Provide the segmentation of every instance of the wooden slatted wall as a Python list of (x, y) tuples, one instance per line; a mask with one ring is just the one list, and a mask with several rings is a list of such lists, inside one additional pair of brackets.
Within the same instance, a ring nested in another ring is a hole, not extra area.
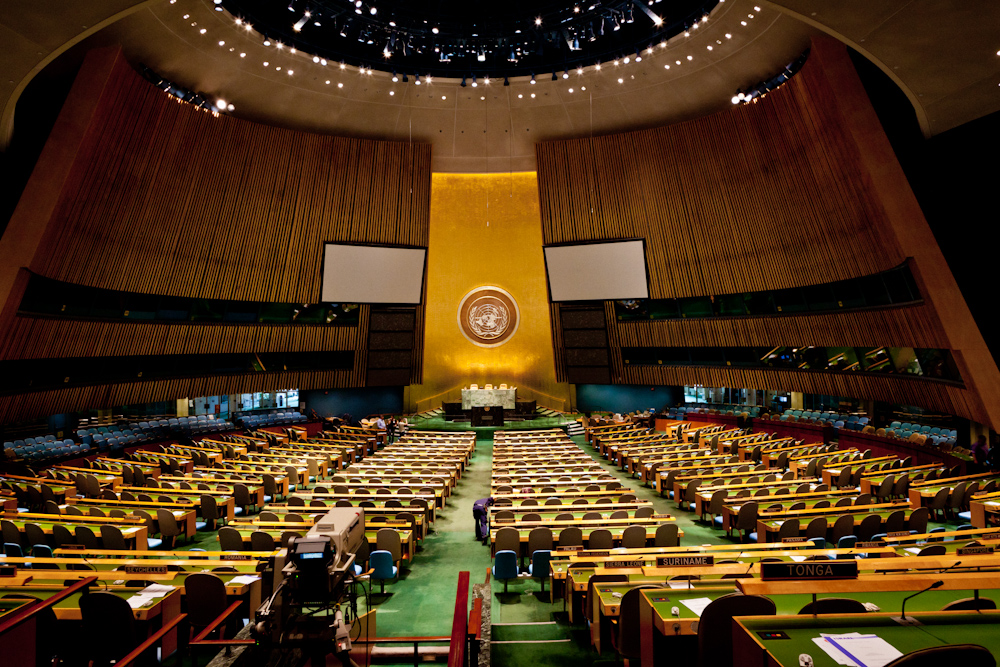
[(553, 243), (596, 239), (645, 238), (652, 299), (759, 291), (829, 282), (876, 273), (896, 266), (905, 260), (886, 221), (879, 197), (864, 174), (863, 162), (847, 130), (823, 100), (833, 92), (809, 61), (795, 78), (760, 102), (672, 126), (595, 138), (539, 143), (536, 148), (544, 242)]
[[(185, 297), (314, 304), (320, 297), (323, 242), (428, 246), (430, 195), (430, 145), (324, 136), (261, 125), (229, 116), (217, 117), (176, 102), (135, 73), (119, 53), (105, 73), (105, 86), (80, 93), (99, 96), (97, 108), (59, 197), (37, 253), (18, 260), (40, 275), (73, 283), (117, 290)], [(0, 359), (35, 359), (86, 356), (354, 350), (353, 370), (306, 373), (272, 373), (93, 386), (0, 397), (0, 420), (12, 422), (60, 412), (190, 396), (272, 390), (282, 385), (304, 389), (365, 386), (369, 308), (362, 306), (358, 328), (301, 325), (153, 324), (63, 320), (15, 316), (12, 309), (23, 291), (22, 280), (5, 308), (0, 341)], [(422, 331), (417, 334), (411, 376), (421, 379)], [(419, 305), (416, 322), (423, 327), (423, 305)]]
[[(905, 260), (882, 201), (893, 195), (876, 190), (850, 123), (830, 101), (837, 95), (819, 61), (811, 59), (790, 82), (758, 102), (676, 125), (602, 137), (545, 142), (536, 145), (544, 243), (645, 238), (651, 298), (675, 298), (753, 292), (821, 284), (879, 273), (899, 265)], [(766, 370), (624, 366), (622, 347), (707, 347), (783, 345), (952, 347), (939, 317), (931, 304), (817, 315), (669, 320), (656, 322), (616, 322), (613, 304), (606, 302), (612, 383), (749, 387), (855, 397), (924, 406), (987, 423), (989, 418), (974, 389), (903, 377)], [(554, 332), (555, 345), (565, 347), (562, 331)], [(560, 308), (554, 305), (552, 322), (558, 329)], [(955, 360), (963, 366), (960, 350)]]
[(430, 145), (324, 136), (261, 125), (226, 116), (217, 118), (173, 101), (118, 60), (87, 141), (58, 204), (45, 249), (37, 254), (31, 268), (41, 275), (90, 286), (155, 294), (258, 301), (311, 303), (319, 300), (323, 241), (427, 246), (429, 225)]

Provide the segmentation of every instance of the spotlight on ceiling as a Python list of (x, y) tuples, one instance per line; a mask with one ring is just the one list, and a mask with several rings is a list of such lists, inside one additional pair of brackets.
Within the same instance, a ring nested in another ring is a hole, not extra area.
[(473, 74), (472, 77), (472, 87), (478, 87), (478, 85), (475, 74)]
[(462, 87), (466, 87), (467, 83), (466, 82), (466, 78), (467, 77), (463, 76), (462, 81), (460, 85)]
[(505, 76), (504, 79), (504, 86), (509, 86), (509, 80), (507, 76)]

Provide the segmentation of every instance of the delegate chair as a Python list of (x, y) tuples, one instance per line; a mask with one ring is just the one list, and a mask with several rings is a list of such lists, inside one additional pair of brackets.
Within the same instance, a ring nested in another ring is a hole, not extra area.
[[(542, 592), (544, 592), (544, 586), (545, 580), (550, 576), (550, 566), (551, 550), (537, 550), (532, 552), (528, 570), (529, 576), (540, 580)], [(550, 603), (551, 601), (551, 589), (550, 591)]]
[(241, 535), (238, 530), (228, 526), (219, 529), (218, 536), (221, 551), (239, 551), (243, 550), (243, 540)]
[(167, 549), (173, 549), (175, 544), (176, 539), (182, 532), (174, 515), (171, 511), (161, 508), (156, 511), (157, 516), (157, 520), (162, 540)]
[(127, 550), (127, 544), (120, 528), (113, 525), (100, 525), (101, 538), (104, 549), (113, 550)]
[(698, 625), (699, 667), (713, 667), (733, 664), (733, 647), (732, 643), (733, 631), (733, 616), (752, 616), (773, 615), (777, 612), (774, 602), (765, 597), (753, 595), (744, 595), (736, 593), (717, 598), (704, 609)]
[[(191, 627), (192, 637), (196, 636), (225, 611), (228, 606), (225, 582), (215, 574), (207, 573), (195, 573), (187, 576), (184, 582), (187, 612), (187, 619)], [(221, 626), (215, 630), (222, 636), (222, 630)]]
[[(263, 531), (256, 531), (251, 534), (251, 551), (273, 551), (275, 548), (275, 543), (274, 539), (270, 534)], [(363, 546), (367, 546), (367, 541), (363, 541)]]
[(388, 528), (383, 528), (378, 530), (376, 537), (376, 549), (382, 551), (386, 551), (391, 554), (394, 564), (401, 563), (401, 539), (399, 534), (396, 530)]
[(640, 585), (627, 591), (622, 597), (620, 601), (617, 625), (611, 635), (612, 643), (617, 653), (629, 660), (638, 660), (641, 656), (641, 643), (639, 615), (640, 611), (640, 599), (642, 589), (655, 588), (651, 585)]
[(381, 550), (376, 550), (369, 555), (369, 566), (371, 570), (370, 576), (372, 580), (377, 580), (380, 584), (380, 593), (384, 595), (384, 585), (385, 581), (395, 579), (398, 573), (398, 568), (394, 565), (393, 556), (389, 551)]
[(570, 526), (561, 530), (558, 536), (558, 544), (559, 548), (574, 546), (583, 546), (583, 541), (582, 530), (578, 527), (574, 526)]
[(848, 614), (867, 613), (865, 606), (859, 601), (847, 598), (823, 598), (807, 604), (799, 611), (799, 615), (814, 614)]
[(613, 535), (609, 530), (603, 529), (597, 529), (592, 531), (591, 531), (588, 542), (588, 548), (592, 550), (597, 549), (611, 549), (613, 546)]
[(92, 592), (82, 596), (79, 601), (83, 628), (83, 636), (88, 639), (83, 643), (89, 658), (94, 661), (94, 665), (107, 665), (122, 658), (137, 646), (140, 642), (135, 626), (132, 610), (125, 598), (106, 592)]
[(508, 583), (510, 579), (516, 579), (518, 575), (518, 557), (517, 552), (510, 550), (503, 550), (496, 553), (492, 572), (493, 578), (504, 580), (504, 593), (508, 593)]
[(622, 548), (642, 548), (646, 546), (646, 530), (645, 526), (638, 526), (634, 525), (628, 527), (623, 531), (622, 544)]
[(654, 547), (672, 547), (679, 546), (679, 527), (674, 523), (662, 524), (656, 529), (654, 541)]

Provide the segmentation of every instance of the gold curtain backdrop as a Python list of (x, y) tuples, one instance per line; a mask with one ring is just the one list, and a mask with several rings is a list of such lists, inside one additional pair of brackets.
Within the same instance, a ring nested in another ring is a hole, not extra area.
[[(537, 175), (532, 172), (508, 174), (432, 174), (431, 189), (423, 384), (410, 386), (406, 393), (406, 408), (417, 412), (438, 407), (443, 401), (461, 401), (461, 388), (471, 383), (517, 386), (519, 400), (536, 400), (538, 404), (557, 409), (569, 409), (570, 385), (556, 382), (540, 220)], [(473, 289), (485, 286), (498, 287), (509, 292), (516, 302), (521, 316), (516, 333), (502, 345), (492, 348), (478, 347), (464, 337), (458, 325), (458, 310), (463, 297)]]

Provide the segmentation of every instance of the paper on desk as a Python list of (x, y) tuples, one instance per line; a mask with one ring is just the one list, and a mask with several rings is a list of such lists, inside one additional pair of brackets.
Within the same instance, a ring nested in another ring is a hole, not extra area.
[(152, 584), (144, 588), (140, 593), (141, 596), (151, 598), (162, 597), (174, 590), (174, 587), (170, 585), (156, 584)]
[(230, 582), (232, 583), (244, 585), (246, 584), (250, 584), (256, 581), (260, 580), (260, 577), (253, 575), (241, 575), (231, 579)]
[[(829, 641), (826, 636), (814, 637), (812, 641), (818, 646), (832, 659), (840, 665), (845, 665), (849, 667), (857, 667), (857, 663), (845, 656), (842, 651)], [(860, 634), (858, 633), (850, 633), (853, 634)]]
[(806, 556), (798, 555), (791, 555), (790, 557), (793, 561), (797, 562), (801, 562), (805, 561), (807, 557)]
[(691, 588), (690, 582), (686, 580), (679, 580), (675, 581), (667, 581), (668, 586), (672, 589), (686, 589)]
[(863, 635), (856, 633), (851, 633), (847, 635), (823, 635), (828, 641), (838, 648), (859, 667), (883, 667), (903, 654), (885, 640), (873, 634)]
[(132, 596), (127, 599), (128, 604), (132, 609), (136, 609), (144, 606), (149, 604), (153, 599), (145, 595), (138, 594)]
[(703, 597), (701, 598), (696, 598), (681, 600), (681, 603), (695, 614), (700, 617), (704, 610), (712, 601), (711, 598)]
[(907, 552), (916, 555), (920, 553), (921, 549), (922, 548), (916, 547), (910, 547), (903, 549)]

